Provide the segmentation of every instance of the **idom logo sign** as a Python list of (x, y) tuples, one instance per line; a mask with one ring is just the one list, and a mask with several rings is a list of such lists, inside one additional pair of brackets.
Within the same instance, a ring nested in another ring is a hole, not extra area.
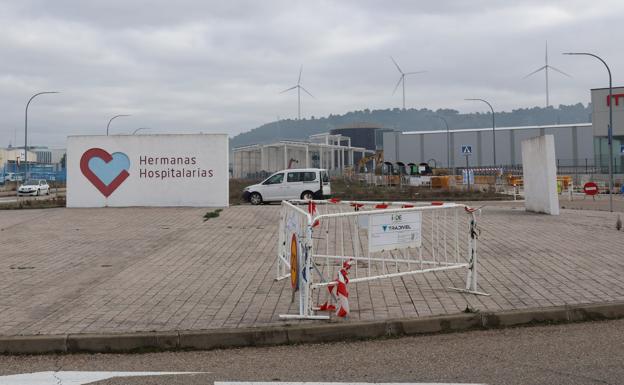
[(111, 154), (104, 150), (99, 148), (92, 148), (83, 153), (80, 162), (80, 168), (82, 173), (105, 197), (109, 197), (129, 176), (130, 161), (127, 155), (120, 152), (116, 152)]

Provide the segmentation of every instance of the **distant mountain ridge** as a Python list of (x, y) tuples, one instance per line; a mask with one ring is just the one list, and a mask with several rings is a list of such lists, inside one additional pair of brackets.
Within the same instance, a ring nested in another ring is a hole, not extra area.
[[(231, 139), (230, 144), (233, 148), (252, 144), (273, 142), (281, 139), (300, 140), (306, 139), (311, 135), (321, 133), (347, 125), (367, 123), (403, 131), (420, 131), (445, 129), (444, 123), (434, 115), (445, 117), (451, 129), (462, 129), (491, 127), (491, 114), (483, 113), (462, 114), (452, 109), (439, 109), (435, 111), (427, 109), (405, 109), (396, 108), (381, 110), (364, 110), (348, 112), (342, 115), (331, 114), (327, 117), (296, 120), (284, 120), (268, 123), (235, 136)], [(591, 103), (586, 106), (581, 103), (571, 105), (561, 105), (557, 107), (537, 107), (511, 110), (511, 112), (495, 112), (496, 127), (557, 124), (586, 123), (591, 122)]]

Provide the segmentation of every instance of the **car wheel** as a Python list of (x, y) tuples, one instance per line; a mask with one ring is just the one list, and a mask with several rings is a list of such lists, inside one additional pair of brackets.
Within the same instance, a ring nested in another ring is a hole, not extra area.
[(309, 191), (306, 191), (302, 193), (301, 198), (303, 200), (312, 200), (314, 198), (313, 193)]
[(250, 203), (253, 205), (258, 205), (262, 204), (263, 201), (261, 196), (259, 193), (255, 192), (250, 195)]

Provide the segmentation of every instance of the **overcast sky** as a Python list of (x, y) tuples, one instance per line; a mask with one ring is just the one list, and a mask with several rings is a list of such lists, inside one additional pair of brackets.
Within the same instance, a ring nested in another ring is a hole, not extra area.
[(391, 54), (405, 71), (428, 70), (425, 74), (411, 76), (407, 82), (407, 108), (454, 108), (463, 112), (484, 111), (483, 104), (462, 100), (468, 97), (488, 98), (498, 111), (546, 104), (543, 72), (525, 80), (521, 78), (544, 64), (544, 42), (549, 44), (550, 64), (572, 75), (572, 79), (551, 72), (551, 105), (590, 102), (589, 88), (607, 86), (606, 72), (600, 63), (590, 58), (562, 56), (561, 51), (590, 51), (602, 56), (610, 64), (616, 86), (624, 75), (624, 39), (617, 27), (624, 17), (624, 2), (620, 1), (444, 1), (324, 1), (78, 0), (0, 1), (0, 146), (6, 146), (16, 138), (19, 146), (24, 142), (24, 107), (29, 97), (36, 92), (54, 89), (62, 94), (38, 96), (29, 109), (29, 144), (64, 146), (67, 134), (104, 134), (109, 117), (120, 113), (133, 115), (113, 121), (111, 133), (128, 133), (139, 127), (150, 127), (155, 132), (223, 132), (234, 135), (279, 118), (295, 118), (297, 113), (296, 92), (278, 93), (296, 83), (300, 65), (304, 65), (302, 83), (315, 97), (302, 96), (302, 115), (319, 117), (359, 109), (381, 109), (401, 106), (400, 90), (392, 94), (399, 75), (390, 58)]

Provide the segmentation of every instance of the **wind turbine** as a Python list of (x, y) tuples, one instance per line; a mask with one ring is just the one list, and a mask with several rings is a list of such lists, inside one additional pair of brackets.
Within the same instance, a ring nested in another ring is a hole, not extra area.
[(428, 71), (422, 71), (410, 72), (404, 73), (392, 56), (390, 57), (392, 61), (401, 75), (398, 82), (397, 83), (393, 92), (393, 94), (395, 93), (398, 88), (400, 84), (402, 84), (403, 104), (403, 110), (405, 110), (405, 78), (410, 75), (424, 73)]
[(546, 107), (550, 106), (549, 101), (549, 74), (548, 76), (549, 69), (553, 70), (571, 78), (572, 76), (548, 64), (548, 46), (546, 41), (545, 56), (545, 65), (525, 76), (523, 79), (525, 79), (543, 70), (545, 71), (546, 99)]
[(301, 118), (301, 90), (302, 90), (312, 97), (314, 98), (314, 96), (301, 85), (302, 66), (301, 65), (297, 84), (296, 85), (285, 90), (279, 93), (284, 93), (294, 89), (297, 89), (298, 102), (298, 120), (302, 119)]

